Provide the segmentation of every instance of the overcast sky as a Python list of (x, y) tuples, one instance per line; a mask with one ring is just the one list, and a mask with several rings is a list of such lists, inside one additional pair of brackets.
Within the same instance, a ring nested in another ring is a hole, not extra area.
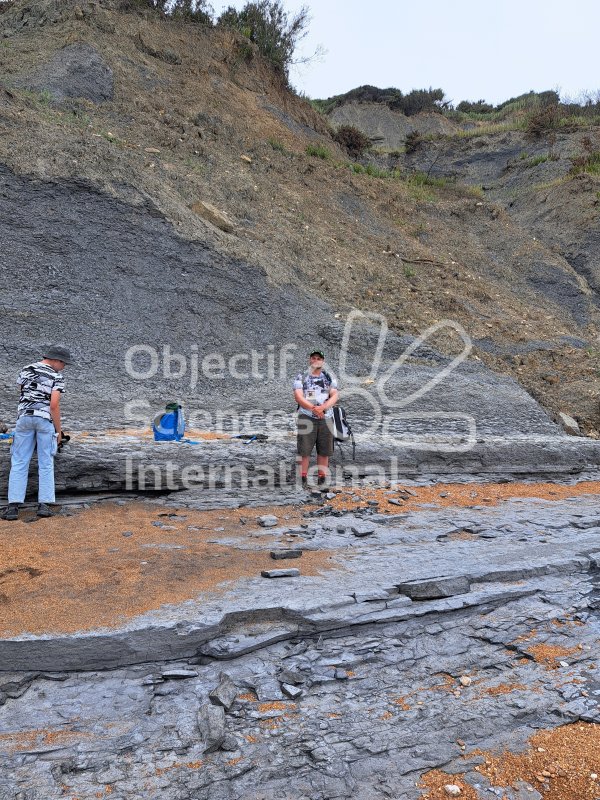
[[(600, 89), (597, 52), (600, 27), (600, 2), (595, 0), (495, 0), (331, 0), (282, 0), (290, 16), (304, 5), (309, 6), (311, 18), (309, 33), (299, 48), (299, 55), (309, 55), (320, 45), (327, 51), (321, 61), (292, 68), (291, 79), (294, 86), (312, 98), (325, 98), (368, 83), (384, 89), (393, 86), (405, 92), (418, 88), (442, 88), (451, 101), (484, 99), (495, 104), (532, 90), (558, 89), (563, 97)], [(241, 9), (245, 1), (216, 2), (211, 3), (218, 14), (229, 4)]]

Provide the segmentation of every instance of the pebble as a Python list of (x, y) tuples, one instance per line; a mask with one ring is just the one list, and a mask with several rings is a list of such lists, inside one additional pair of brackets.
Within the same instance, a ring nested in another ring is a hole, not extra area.
[(447, 795), (452, 797), (456, 797), (461, 795), (462, 791), (460, 787), (454, 784), (448, 784), (444, 786), (444, 790)]
[(264, 515), (257, 518), (258, 524), (262, 527), (273, 527), (277, 526), (278, 522), (278, 518), (273, 515)]

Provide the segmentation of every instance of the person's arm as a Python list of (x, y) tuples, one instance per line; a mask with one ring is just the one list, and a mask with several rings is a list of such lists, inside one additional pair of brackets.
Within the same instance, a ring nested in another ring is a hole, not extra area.
[(59, 444), (62, 437), (62, 432), (60, 410), (60, 400), (61, 392), (57, 390), (53, 390), (51, 393), (50, 406), (50, 413), (55, 430), (58, 435)]
[(330, 390), (328, 400), (318, 406), (313, 408), (314, 411), (318, 410), (322, 412), (323, 415), (330, 408), (337, 404), (338, 398), (338, 390), (333, 387)]
[(294, 389), (294, 397), (299, 406), (310, 411), (315, 413), (318, 417), (322, 416), (322, 412), (319, 411), (319, 407), (314, 405), (304, 397), (303, 389)]

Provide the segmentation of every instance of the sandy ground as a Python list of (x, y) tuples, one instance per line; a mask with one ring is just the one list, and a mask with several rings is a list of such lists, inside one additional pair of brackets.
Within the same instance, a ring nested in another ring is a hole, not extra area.
[[(600, 795), (600, 725), (579, 722), (550, 730), (543, 730), (530, 738), (528, 749), (521, 753), (506, 752), (499, 754), (472, 752), (465, 757), (482, 754), (486, 761), (475, 770), (489, 778), (493, 786), (513, 786), (521, 780), (527, 785), (526, 791), (537, 790), (545, 800), (596, 800)], [(481, 796), (459, 776), (449, 775), (435, 769), (423, 776), (422, 784), (427, 790), (423, 796), (428, 800), (446, 800), (453, 795), (444, 787), (455, 786), (460, 789), (460, 794), (454, 795), (466, 800), (480, 800)]]
[[(269, 557), (270, 546), (284, 546), (296, 541), (263, 531), (259, 539), (249, 535), (258, 529), (256, 517), (273, 512), (284, 526), (292, 527), (301, 523), (307, 506), (268, 507), (222, 511), (166, 510), (162, 507), (135, 501), (124, 504), (102, 502), (88, 509), (69, 511), (50, 519), (38, 520), (31, 511), (23, 511), (18, 522), (0, 521), (0, 534), (3, 543), (0, 558), (0, 636), (6, 637), (26, 633), (66, 633), (122, 624), (134, 617), (167, 604), (177, 604), (206, 593), (221, 592), (237, 580), (258, 576), (263, 569), (299, 565), (297, 561), (274, 561)], [(389, 490), (374, 488), (338, 491), (332, 503), (337, 509), (367, 506), (369, 500), (379, 500), (379, 511), (396, 514), (405, 510), (497, 504), (507, 499), (528, 497), (549, 500), (600, 493), (600, 483), (590, 481), (568, 486), (549, 483), (450, 484)], [(337, 566), (334, 551), (307, 551), (302, 555), (301, 574), (314, 576)], [(217, 543), (219, 539), (238, 538), (239, 547)], [(406, 497), (399, 507), (388, 500)]]
[[(6, 637), (23, 633), (67, 633), (117, 625), (150, 610), (192, 599), (203, 593), (224, 591), (235, 580), (259, 576), (261, 570), (300, 565), (297, 561), (276, 561), (270, 558), (270, 549), (292, 544), (284, 537), (269, 534), (264, 529), (259, 539), (249, 539), (249, 533), (257, 529), (256, 516), (275, 512), (284, 525), (294, 526), (303, 521), (297, 508), (283, 507), (228, 511), (166, 511), (163, 507), (131, 501), (125, 505), (102, 503), (73, 515), (39, 520), (30, 512), (22, 512), (19, 522), (0, 521), (0, 532), (3, 544), (0, 559), (0, 636)], [(334, 566), (334, 553), (321, 550), (303, 552), (301, 567), (302, 575), (316, 575)], [(245, 549), (215, 543), (226, 537), (238, 537)]]
[[(370, 501), (378, 501), (378, 512), (395, 514), (416, 509), (429, 504), (436, 507), (460, 507), (493, 506), (505, 501), (517, 498), (537, 498), (547, 500), (559, 500), (569, 497), (600, 494), (600, 481), (582, 481), (573, 485), (563, 485), (552, 483), (506, 483), (462, 484), (438, 483), (432, 486), (416, 487), (406, 487), (398, 486), (393, 489), (384, 489), (377, 487), (368, 487), (357, 490), (349, 489), (337, 493), (332, 505), (338, 510), (347, 508), (368, 507)], [(398, 501), (400, 505), (389, 501)]]

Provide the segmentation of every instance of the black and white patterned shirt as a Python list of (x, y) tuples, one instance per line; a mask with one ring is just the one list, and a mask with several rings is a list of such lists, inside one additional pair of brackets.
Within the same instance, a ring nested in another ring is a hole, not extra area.
[[(313, 405), (320, 405), (326, 402), (332, 389), (338, 389), (337, 381), (324, 370), (321, 370), (318, 375), (314, 375), (310, 372), (305, 374), (299, 373), (294, 380), (293, 387), (294, 390), (301, 389), (305, 398)], [(318, 418), (310, 410), (300, 407), (299, 412), (312, 418)], [(325, 413), (325, 418), (333, 416), (333, 408), (329, 408)]]
[(56, 391), (64, 393), (65, 389), (63, 375), (55, 370), (49, 365), (41, 362), (37, 362), (26, 366), (21, 371), (16, 383), (21, 387), (21, 396), (18, 406), (18, 418), (26, 412), (33, 412), (33, 416), (39, 416), (51, 420), (50, 407), (51, 392)]

